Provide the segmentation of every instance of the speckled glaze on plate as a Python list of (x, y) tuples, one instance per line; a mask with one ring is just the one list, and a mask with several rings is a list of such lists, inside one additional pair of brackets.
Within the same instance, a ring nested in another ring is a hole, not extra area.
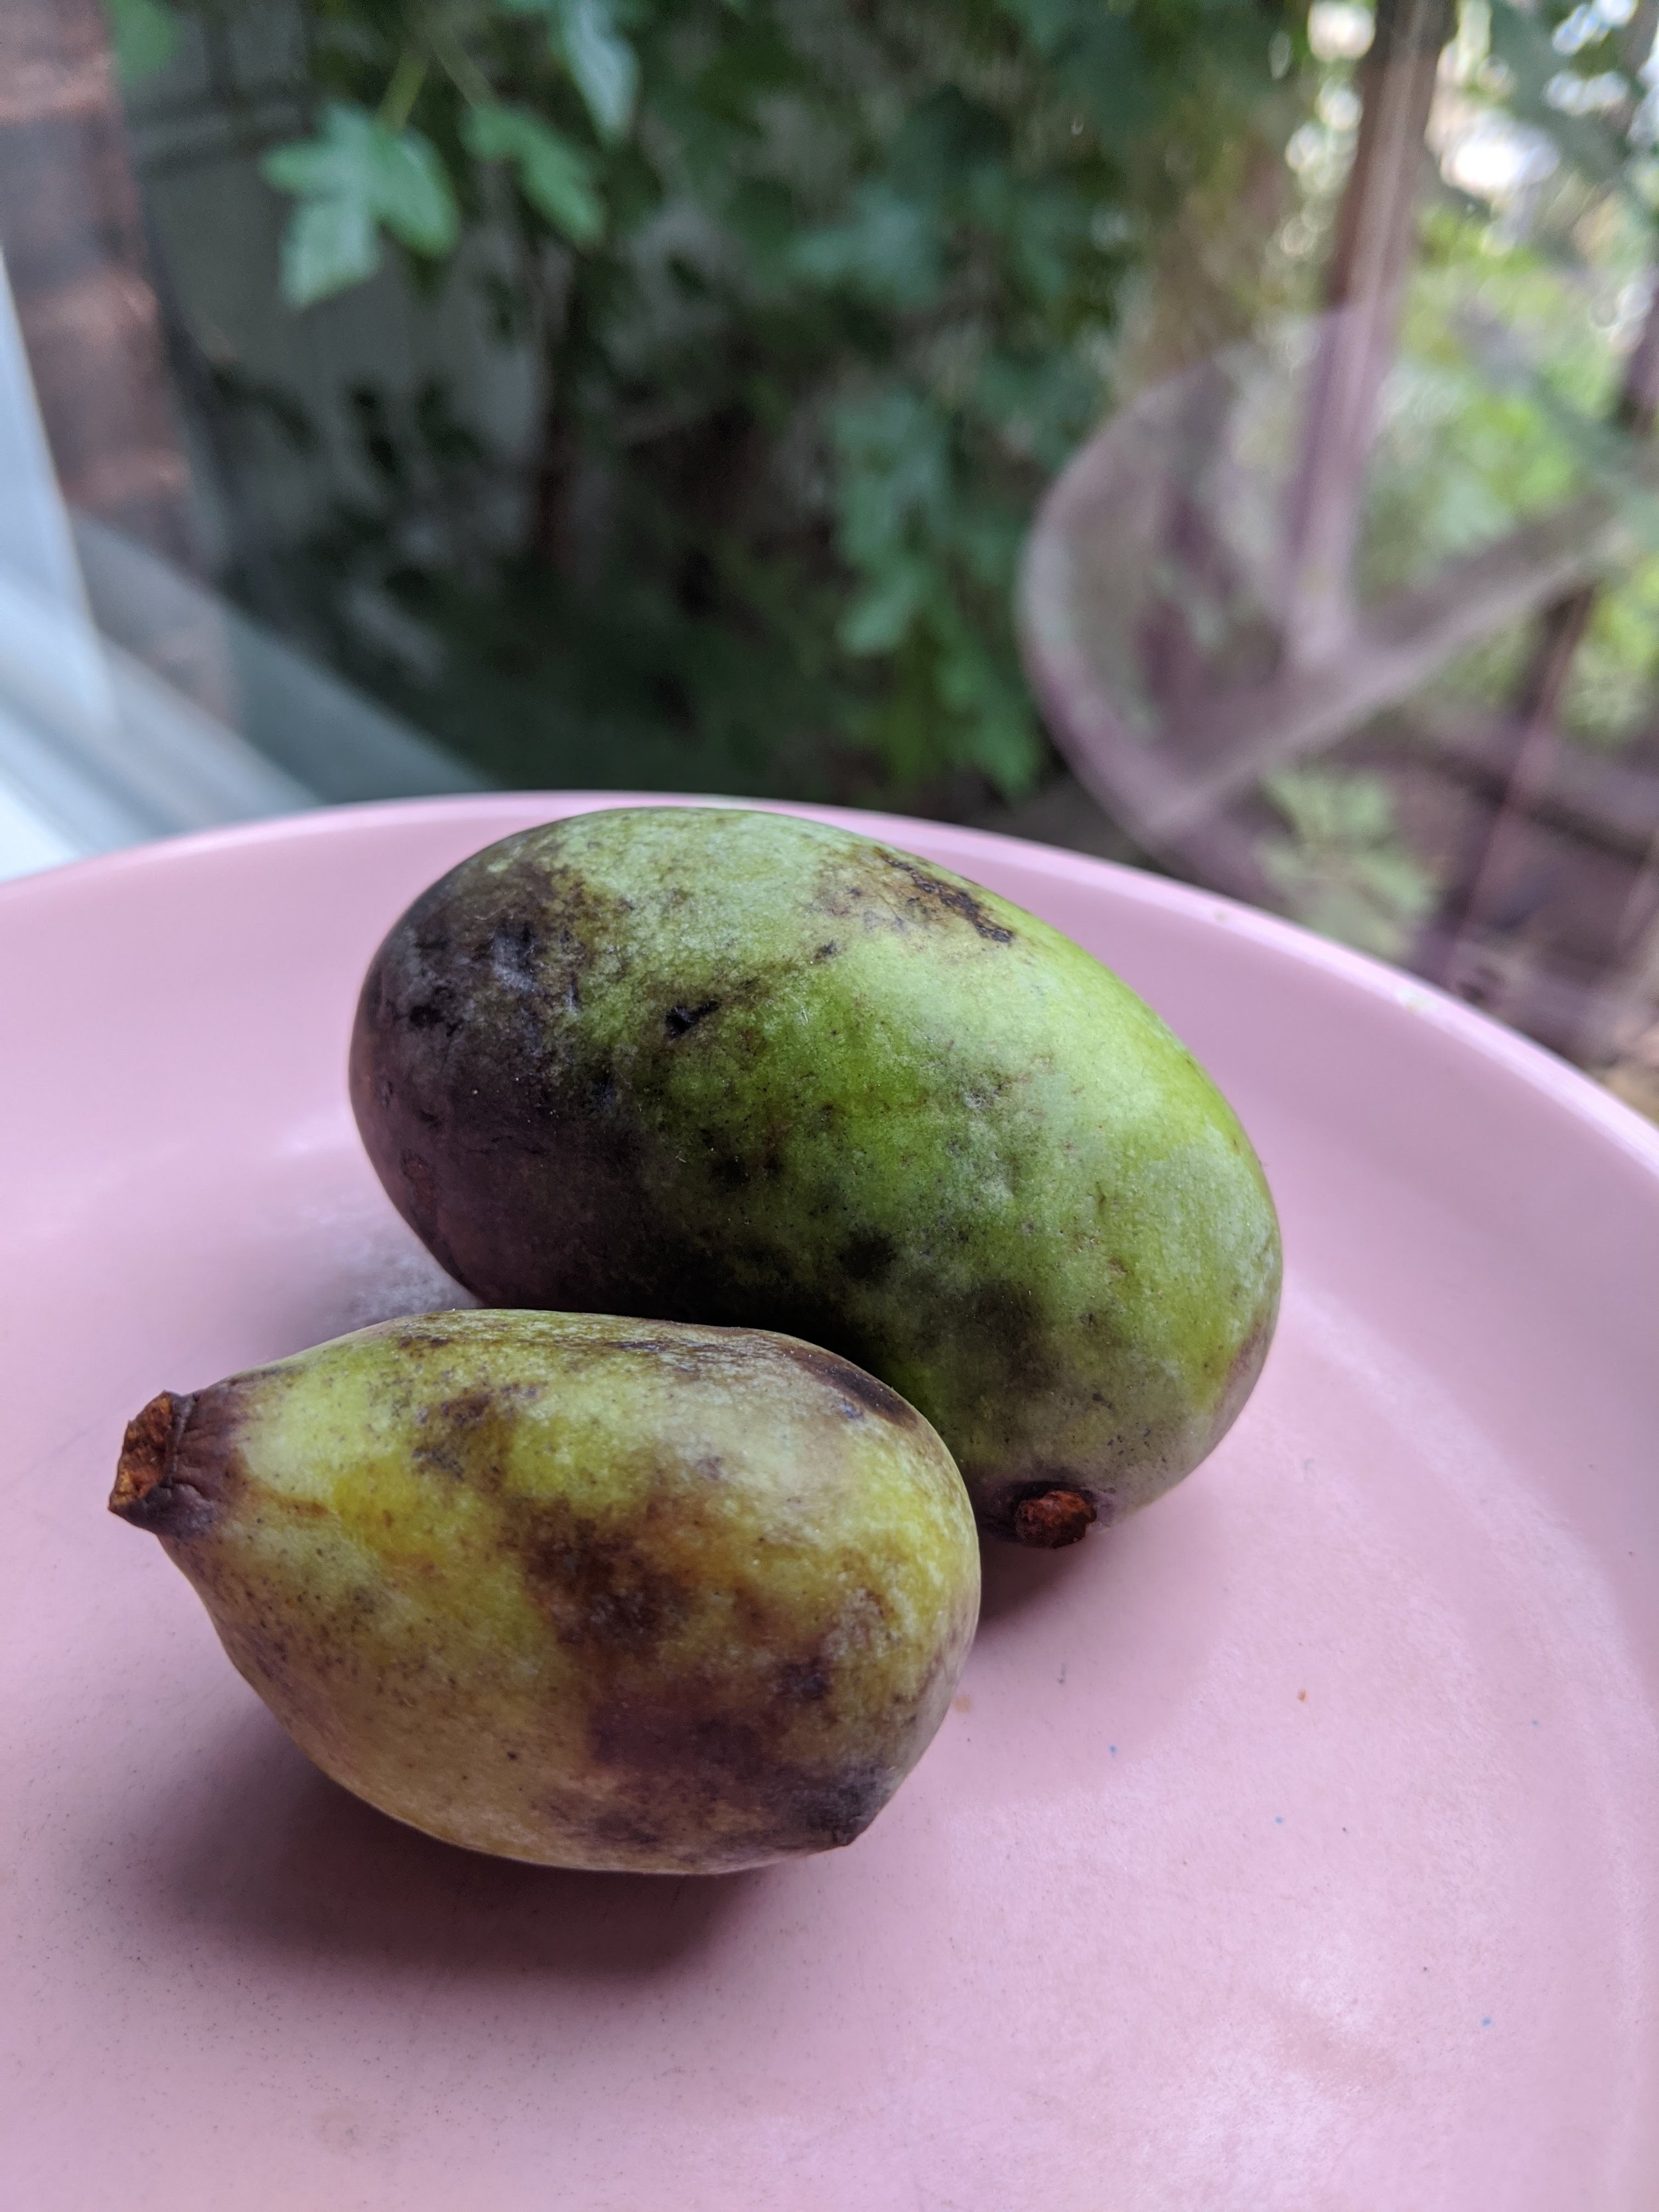
[(1165, 1501), (1076, 1553), (990, 1555), (984, 1621), (956, 1711), (896, 1802), (850, 1850), (707, 1881), (566, 1875), (476, 1858), (393, 1826), (319, 1778), (231, 1671), (183, 1577), (102, 1509), (124, 1419), (160, 1387), (190, 1388), (372, 1319), (456, 1297), (394, 1216), (362, 1158), (344, 1099), (343, 1057), (358, 977), (389, 922), (444, 867), (506, 832), (596, 800), (493, 796), (345, 811), (141, 850), (0, 888), (0, 1309), (5, 1394), (0, 2203), (10, 2212), (1638, 2212), (1659, 2176), (1659, 1137), (1559, 1063), (1398, 975), (1223, 902), (1095, 862), (935, 825), (842, 817), (988, 884), (1076, 935), (1150, 998), (1223, 1083), (1261, 1151), (1283, 1212), (1288, 1275), (1281, 1332), (1256, 1396), (1213, 1459)]

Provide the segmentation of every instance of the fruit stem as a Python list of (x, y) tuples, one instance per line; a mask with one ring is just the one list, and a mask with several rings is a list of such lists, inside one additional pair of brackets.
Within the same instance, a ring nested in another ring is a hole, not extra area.
[(174, 1462), (178, 1442), (194, 1404), (193, 1395), (162, 1392), (150, 1401), (126, 1426), (114, 1485), (108, 1502), (109, 1510), (138, 1527), (156, 1527), (165, 1499), (153, 1496), (165, 1483)]
[(1076, 1489), (1059, 1488), (1022, 1500), (1015, 1510), (1013, 1520), (1015, 1539), (1024, 1545), (1042, 1548), (1060, 1548), (1080, 1541), (1098, 1515), (1093, 1500)]

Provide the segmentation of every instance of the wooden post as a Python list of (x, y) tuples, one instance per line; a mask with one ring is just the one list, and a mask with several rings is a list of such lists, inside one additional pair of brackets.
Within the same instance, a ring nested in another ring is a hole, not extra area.
[(1375, 35), (1358, 75), (1362, 111), (1352, 169), (1345, 188), (1327, 283), (1327, 314), (1312, 374), (1302, 460), (1291, 493), (1282, 605), (1285, 659), (1291, 668), (1316, 664), (1335, 647), (1352, 623), (1352, 571), (1378, 393), (1395, 350), (1403, 293), (1415, 246), (1415, 205), (1440, 52), (1454, 30), (1454, 0), (1377, 0)]

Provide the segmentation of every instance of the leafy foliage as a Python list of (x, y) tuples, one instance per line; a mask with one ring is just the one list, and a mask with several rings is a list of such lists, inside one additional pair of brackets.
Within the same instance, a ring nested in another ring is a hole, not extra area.
[(459, 216), (447, 175), (430, 142), (411, 128), (393, 129), (382, 120), (351, 106), (332, 102), (325, 107), (317, 139), (280, 148), (268, 155), (262, 167), (269, 182), (301, 201), (285, 240), (283, 274), (283, 290), (295, 306), (306, 306), (371, 276), (380, 264), (380, 226), (414, 252), (437, 258), (452, 251), (459, 234)]
[(580, 147), (528, 110), (510, 105), (489, 103), (469, 108), (461, 118), (460, 137), (466, 151), (479, 163), (504, 159), (514, 164), (517, 185), (529, 206), (562, 237), (576, 246), (592, 246), (604, 233), (605, 218), (590, 159)]
[(1263, 869), (1309, 927), (1382, 957), (1397, 958), (1407, 950), (1413, 931), (1435, 906), (1436, 883), (1400, 835), (1393, 793), (1382, 778), (1359, 771), (1323, 767), (1279, 771), (1264, 780), (1263, 790), (1289, 826), (1290, 836), (1268, 838), (1260, 850)]
[[(1650, 310), (1659, 193), (1659, 66), (1651, 58), (1654, 18), (1632, 0), (1462, 0), (1456, 41), (1443, 60), (1435, 148), (1443, 165), (1419, 213), (1419, 248), (1368, 480), (1357, 580), (1363, 599), (1384, 596), (1592, 489), (1609, 496), (1625, 526), (1625, 540), (1598, 579), (1588, 626), (1552, 711), (1563, 738), (1602, 749), (1631, 745), (1651, 732), (1653, 687), (1659, 672), (1659, 511), (1639, 450), (1644, 433), (1617, 425), (1618, 396)], [(1516, 619), (1433, 673), (1403, 714), (1379, 719), (1364, 734), (1383, 777), (1321, 767), (1267, 780), (1262, 793), (1283, 822), (1257, 848), (1263, 869), (1297, 919), (1388, 957), (1404, 957), (1428, 906), (1431, 878), (1470, 867), (1468, 828), (1437, 836), (1419, 781), (1407, 773), (1409, 826), (1396, 820), (1386, 775), (1413, 724), (1434, 761), (1443, 737), (1478, 740), (1512, 717), (1537, 661), (1537, 613)], [(1334, 64), (1288, 151), (1304, 201), (1286, 231), (1313, 282), (1334, 230), (1360, 111), (1349, 65)], [(1463, 167), (1455, 155), (1459, 135), (1484, 155)]]
[(174, 16), (160, 0), (107, 0), (117, 73), (122, 83), (137, 82), (167, 64), (179, 45), (179, 27)]
[[(1593, 486), (1617, 499), (1629, 536), (1623, 558), (1604, 580), (1561, 704), (1564, 729), (1594, 744), (1618, 743), (1641, 727), (1659, 659), (1659, 514), (1634, 463), (1631, 440), (1607, 420), (1625, 362), (1609, 336), (1645, 310), (1650, 227), (1621, 194), (1605, 209), (1598, 264), (1573, 266), (1551, 241), (1511, 243), (1445, 210), (1425, 224), (1425, 258), (1411, 289), (1402, 358), (1395, 368), (1396, 413), (1371, 483), (1362, 575), (1370, 592), (1401, 583)], [(1528, 656), (1532, 626), (1523, 622), (1460, 658), (1439, 679), (1451, 698), (1499, 712), (1512, 696)], [(1494, 362), (1486, 340), (1499, 331), (1504, 347)]]
[[(339, 513), (321, 553), (435, 641), (427, 678), (378, 673), (430, 723), (509, 772), (557, 778), (592, 755), (640, 776), (677, 761), (677, 781), (898, 793), (963, 777), (1013, 794), (1032, 782), (1046, 756), (1014, 655), (1009, 598), (1017, 551), (1036, 495), (1103, 409), (1109, 338), (1142, 240), (1188, 189), (1221, 163), (1300, 33), (1297, 0), (307, 0), (318, 113), (313, 135), (267, 155), (265, 176), (295, 202), (283, 258), (284, 296), (302, 309), (370, 276), (389, 243), (453, 285), (481, 285), (504, 342), (535, 346), (544, 405), (539, 447), (518, 489), (522, 543), (492, 553), (465, 507), (501, 502), (484, 463), (439, 482), (416, 447)], [(335, 578), (320, 617), (344, 625), (354, 597)], [(379, 395), (384, 425), (402, 418), (396, 394)]]

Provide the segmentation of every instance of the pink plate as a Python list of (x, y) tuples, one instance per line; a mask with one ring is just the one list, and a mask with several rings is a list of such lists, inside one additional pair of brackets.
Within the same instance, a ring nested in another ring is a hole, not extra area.
[(557, 1874), (477, 1858), (393, 1826), (318, 1777), (231, 1671), (184, 1578), (103, 1507), (124, 1419), (161, 1385), (188, 1388), (383, 1316), (454, 1300), (374, 1182), (347, 1112), (342, 1065), (356, 981), (381, 932), (428, 879), (489, 840), (592, 799), (489, 797), (343, 811), (136, 851), (0, 890), (0, 1229), (6, 1370), (4, 2036), (0, 2207), (16, 2212), (1636, 2212), (1659, 2178), (1659, 1139), (1570, 1070), (1412, 982), (1275, 922), (1157, 879), (959, 830), (851, 817), (1037, 909), (1121, 970), (1213, 1068), (1258, 1143), (1281, 1205), (1290, 1265), (1283, 1327), (1258, 1395), (1214, 1459), (1163, 1504), (1078, 1553), (990, 1559), (984, 1623), (955, 1712), (896, 1802), (850, 1850), (754, 1875), (690, 1881)]

